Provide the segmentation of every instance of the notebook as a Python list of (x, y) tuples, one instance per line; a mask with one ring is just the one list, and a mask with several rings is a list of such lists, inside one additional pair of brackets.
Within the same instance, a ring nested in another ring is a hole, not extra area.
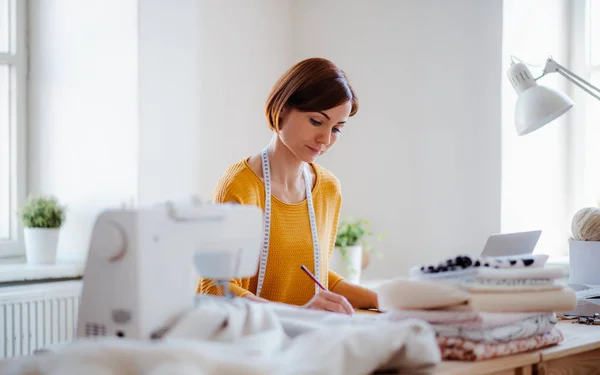
[(482, 257), (487, 256), (493, 257), (504, 256), (511, 256), (525, 254), (532, 254), (541, 234), (541, 230), (536, 230), (534, 231), (517, 232), (513, 233), (497, 234), (489, 236), (481, 254)]

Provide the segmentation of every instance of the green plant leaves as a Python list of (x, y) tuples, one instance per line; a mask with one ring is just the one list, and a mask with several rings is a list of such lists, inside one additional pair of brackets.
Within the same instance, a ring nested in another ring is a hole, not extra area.
[[(369, 220), (351, 217), (340, 221), (340, 222), (335, 240), (335, 246), (339, 248), (342, 256), (342, 260), (346, 263), (346, 271), (350, 274), (359, 271), (353, 269), (349, 255), (346, 248), (350, 246), (362, 246), (363, 250), (364, 251), (374, 255), (379, 258), (382, 255), (374, 250), (369, 241), (369, 237), (374, 236)], [(374, 237), (378, 241), (383, 241), (383, 234), (379, 234)]]
[[(352, 246), (361, 245), (366, 252), (373, 253), (373, 249), (368, 239), (369, 237), (374, 236), (371, 227), (370, 221), (366, 219), (350, 217), (340, 221), (337, 232), (335, 246), (342, 248)], [(380, 242), (383, 238), (382, 233), (375, 236), (376, 240)]]
[(30, 195), (28, 199), (19, 213), (19, 217), (24, 226), (32, 228), (60, 228), (65, 218), (65, 207), (59, 204), (58, 200), (52, 196), (44, 196)]
[(365, 235), (372, 234), (370, 229), (369, 222), (365, 219), (356, 219), (351, 218), (342, 220), (338, 228), (336, 240), (336, 246), (342, 247), (359, 245), (359, 242)]

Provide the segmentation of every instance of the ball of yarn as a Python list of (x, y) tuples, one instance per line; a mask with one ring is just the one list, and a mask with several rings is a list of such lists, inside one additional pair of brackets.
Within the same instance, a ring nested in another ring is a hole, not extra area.
[(600, 208), (588, 207), (580, 210), (573, 216), (571, 227), (573, 238), (579, 241), (600, 241)]

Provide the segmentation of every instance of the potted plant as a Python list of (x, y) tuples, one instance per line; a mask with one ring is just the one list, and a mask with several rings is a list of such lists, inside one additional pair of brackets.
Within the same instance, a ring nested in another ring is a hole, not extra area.
[[(362, 271), (369, 262), (365, 262), (365, 258), (371, 254), (378, 255), (374, 250), (369, 240), (374, 235), (371, 229), (371, 224), (367, 219), (355, 218), (350, 217), (341, 221), (337, 232), (335, 246), (331, 261), (331, 268), (338, 273), (348, 281), (354, 283), (359, 283)], [(376, 240), (381, 241), (383, 235), (377, 235)]]
[(57, 247), (60, 229), (64, 221), (65, 207), (60, 205), (57, 199), (51, 196), (38, 196), (30, 195), (19, 213), (20, 219), (24, 227), (24, 235), (27, 263), (32, 264), (54, 264), (56, 260)]

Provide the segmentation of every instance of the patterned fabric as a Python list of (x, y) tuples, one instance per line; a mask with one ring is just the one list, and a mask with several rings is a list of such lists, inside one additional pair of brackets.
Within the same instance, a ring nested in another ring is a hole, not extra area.
[(416, 319), (423, 320), (431, 324), (438, 325), (459, 327), (470, 330), (477, 330), (505, 326), (529, 319), (550, 315), (555, 321), (555, 313), (549, 313), (532, 312), (526, 313), (504, 313), (488, 312), (466, 311), (438, 310), (392, 310), (379, 315), (384, 320), (398, 321), (408, 319)]
[(510, 256), (473, 258), (466, 256), (458, 256), (455, 258), (451, 258), (436, 265), (430, 264), (411, 268), (411, 275), (416, 274), (420, 274), (426, 276), (431, 276), (451, 274), (467, 270), (492, 269), (514, 269), (512, 270), (535, 268), (543, 268), (547, 261), (549, 256), (545, 254), (528, 254), (524, 255)]
[(476, 278), (471, 281), (475, 284), (479, 284), (489, 286), (489, 285), (496, 286), (512, 286), (535, 285), (553, 285), (556, 280), (545, 278), (547, 279), (482, 279)]
[(563, 340), (563, 336), (560, 330), (555, 328), (548, 333), (534, 336), (529, 338), (509, 341), (510, 342), (492, 344), (472, 341), (460, 338), (444, 337), (438, 337), (437, 340), (441, 350), (442, 358), (446, 360), (460, 360), (471, 361), (482, 360), (506, 356), (529, 351), (557, 344)]
[(528, 318), (523, 320), (506, 325), (485, 329), (469, 329), (468, 325), (459, 325), (455, 326), (443, 325), (433, 325), (436, 334), (441, 337), (450, 337), (461, 338), (477, 342), (494, 343), (508, 342), (513, 340), (524, 339), (551, 332), (557, 321), (555, 314), (546, 314)]

